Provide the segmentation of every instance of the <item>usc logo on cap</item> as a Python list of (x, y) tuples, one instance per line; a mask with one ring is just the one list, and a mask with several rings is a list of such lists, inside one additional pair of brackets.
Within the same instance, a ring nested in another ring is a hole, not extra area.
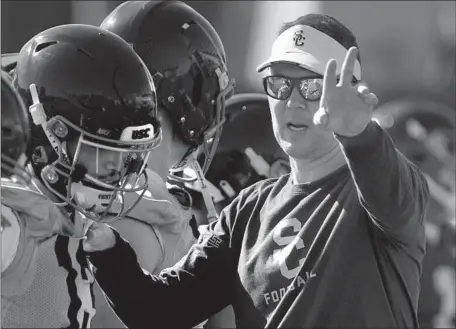
[(306, 39), (303, 34), (304, 33), (303, 30), (299, 30), (294, 32), (293, 40), (296, 46), (303, 46), (304, 44), (305, 39)]

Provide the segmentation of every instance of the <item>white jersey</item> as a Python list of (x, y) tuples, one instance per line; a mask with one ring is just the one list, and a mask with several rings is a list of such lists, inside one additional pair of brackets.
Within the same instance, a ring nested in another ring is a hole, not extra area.
[(89, 328), (91, 319), (95, 313), (94, 305), (91, 291), (94, 280), (87, 266), (86, 260), (82, 252), (81, 240), (59, 235), (66, 219), (64, 214), (49, 200), (39, 192), (2, 179), (2, 301), (2, 327), (9, 328)]

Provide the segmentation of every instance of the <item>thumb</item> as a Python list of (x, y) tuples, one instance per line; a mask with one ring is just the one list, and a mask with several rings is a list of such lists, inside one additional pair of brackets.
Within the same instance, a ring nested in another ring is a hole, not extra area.
[(95, 239), (96, 239), (97, 235), (97, 230), (93, 228), (89, 228), (89, 229), (86, 234), (85, 239), (87, 241), (91, 241)]
[(84, 251), (89, 252), (95, 251), (96, 249), (94, 245), (93, 246), (94, 241), (96, 241), (97, 234), (95, 231), (91, 230), (89, 230), (85, 238), (82, 243)]
[(378, 103), (378, 99), (376, 95), (372, 93), (370, 93), (364, 96), (364, 102), (367, 104), (375, 107)]
[(324, 107), (320, 107), (318, 111), (314, 114), (313, 118), (313, 122), (316, 126), (320, 127), (325, 128), (328, 126), (329, 120), (329, 115), (325, 108)]
[(98, 237), (99, 223), (95, 222), (94, 221), (87, 231), (85, 236), (83, 239), (83, 249), (86, 251), (92, 251), (95, 249), (93, 243), (97, 238)]

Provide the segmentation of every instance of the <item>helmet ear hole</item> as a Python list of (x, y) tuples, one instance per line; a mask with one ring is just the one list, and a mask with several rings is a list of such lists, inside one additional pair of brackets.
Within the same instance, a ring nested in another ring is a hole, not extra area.
[(58, 43), (57, 41), (52, 41), (50, 42), (45, 42), (40, 44), (36, 47), (34, 52), (37, 53), (46, 48), (50, 46), (54, 45)]
[(32, 162), (36, 165), (40, 165), (47, 164), (49, 160), (47, 153), (44, 147), (42, 146), (38, 146), (34, 148), (31, 158)]

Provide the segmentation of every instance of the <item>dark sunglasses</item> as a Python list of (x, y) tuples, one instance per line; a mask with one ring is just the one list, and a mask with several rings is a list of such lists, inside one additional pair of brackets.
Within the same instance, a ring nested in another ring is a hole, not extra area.
[(263, 80), (263, 84), (264, 90), (268, 96), (278, 100), (285, 100), (289, 98), (291, 94), (293, 89), (297, 86), (300, 93), (303, 98), (309, 101), (316, 101), (320, 99), (322, 94), (323, 88), (323, 78), (293, 78), (277, 75), (272, 76), (266, 76)]
[[(277, 75), (263, 77), (263, 87), (266, 94), (271, 97), (278, 100), (285, 100), (289, 98), (294, 88), (297, 87), (301, 95), (305, 100), (312, 101), (317, 101), (321, 99), (323, 88), (323, 78), (293, 78)], [(352, 83), (354, 84), (359, 81), (354, 77)]]

